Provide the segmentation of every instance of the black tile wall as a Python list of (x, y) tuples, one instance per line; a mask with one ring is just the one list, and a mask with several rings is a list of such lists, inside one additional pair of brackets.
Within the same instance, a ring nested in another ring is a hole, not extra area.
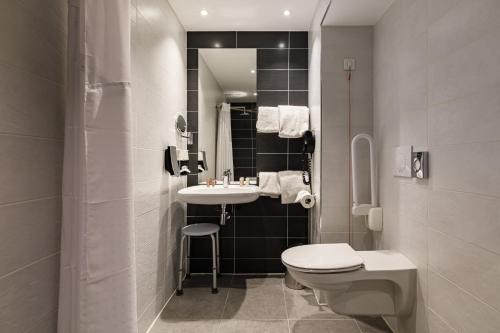
[(280, 171), (287, 170), (287, 166), (288, 156), (287, 154), (260, 154), (259, 152), (256, 165), (257, 172), (263, 171), (276, 172)]
[(292, 105), (308, 105), (308, 91), (290, 91), (289, 94), (289, 104)]
[(198, 90), (198, 70), (197, 70), (192, 69), (187, 71), (187, 89), (188, 91), (193, 90)]
[(300, 138), (296, 138), (298, 139), (289, 139), (288, 142), (288, 152), (292, 154), (302, 153), (303, 149), (303, 140)]
[(255, 139), (253, 138), (233, 138), (232, 140), (233, 148), (238, 148), (243, 149), (241, 148), (253, 149), (251, 148), (255, 149)]
[(266, 258), (280, 258), (282, 253), (287, 247), (287, 237), (279, 238), (259, 238), (255, 237), (253, 238), (238, 238), (236, 244), (235, 250), (235, 254), (236, 258), (247, 258), (251, 259)]
[(289, 92), (287, 91), (260, 91), (258, 92), (257, 101), (258, 105), (265, 106), (270, 106), (287, 105), (289, 97), (288, 98)]
[(237, 47), (240, 48), (282, 48), (287, 49), (289, 42), (289, 32), (282, 32), (275, 31), (271, 32), (237, 32)]
[(260, 69), (288, 69), (288, 65), (289, 59), (288, 55), (289, 51), (288, 49), (257, 49), (257, 67)]
[(282, 205), (279, 199), (276, 199), (268, 197), (261, 197), (260, 199), (251, 203), (243, 205), (239, 205), (235, 206), (235, 211), (237, 216), (255, 216), (259, 217), (268, 216), (287, 216), (287, 205)]
[(236, 48), (236, 32), (203, 32), (188, 32), (187, 47), (188, 49), (211, 48)]
[(290, 52), (290, 56), (289, 63), (290, 69), (308, 69), (308, 49), (291, 49)]
[(188, 49), (187, 52), (187, 69), (198, 69), (198, 49)]
[(302, 48), (306, 49), (309, 47), (308, 44), (308, 32), (304, 31), (305, 32), (291, 32), (290, 35), (290, 48)]
[[(308, 32), (188, 32), (187, 53), (188, 83), (188, 129), (195, 133), (195, 144), (190, 147), (190, 153), (194, 155), (197, 151), (198, 113), (198, 48), (257, 48), (257, 105), (247, 107), (254, 110), (259, 106), (296, 105), (308, 105)], [(249, 204), (229, 206), (232, 218), (221, 229), (221, 272), (226, 273), (278, 273), (286, 271), (280, 259), (281, 252), (289, 246), (308, 243), (308, 212), (298, 204), (286, 205), (281, 204), (280, 199), (263, 197)], [(281, 139), (275, 134), (256, 133), (255, 126), (257, 112), (252, 112), (248, 117), (233, 111), (231, 115), (235, 172), (235, 179), (249, 176), (254, 177), (260, 171), (277, 171), (302, 168), (301, 139)], [(204, 237), (192, 241), (191, 268), (192, 272), (211, 272), (210, 245), (210, 238)], [(219, 223), (220, 206), (188, 205), (188, 223)], [(197, 185), (197, 175), (189, 175), (188, 186)]]
[(231, 113), (232, 139), (233, 151), (234, 173), (234, 179), (237, 180), (241, 177), (256, 177), (256, 171), (255, 167), (256, 161), (256, 145), (255, 141), (256, 135), (255, 123), (256, 119), (256, 103), (232, 103), (232, 106), (239, 107), (244, 107), (247, 111), (245, 115), (242, 111), (232, 110)]
[(303, 168), (303, 155), (301, 154), (290, 154), (288, 155), (288, 159), (287, 166), (288, 170), (302, 170)]
[(188, 111), (187, 114), (187, 127), (189, 132), (197, 131), (198, 129), (198, 112)]
[(246, 167), (241, 168), (241, 167), (239, 168), (235, 168), (235, 174), (239, 176), (237, 177), (243, 177), (245, 178), (250, 177), (254, 177), (256, 173), (256, 168), (254, 167), (250, 168)]
[(257, 90), (288, 90), (288, 77), (289, 71), (285, 70), (263, 70), (257, 69)]
[(288, 139), (279, 138), (276, 134), (272, 133), (258, 133), (256, 143), (259, 148), (259, 154), (286, 154), (288, 151)]
[[(238, 237), (260, 237), (263, 233), (270, 237), (274, 237), (287, 238), (287, 217), (260, 217), (238, 217), (238, 227), (235, 236)], [(307, 222), (305, 225), (307, 226)]]
[(187, 91), (187, 111), (193, 111), (197, 112), (198, 110), (198, 91), (196, 90), (194, 91)]
[(289, 85), (290, 90), (307, 90), (308, 88), (308, 71), (306, 70), (291, 70), (289, 71), (290, 75), (290, 82), (289, 80), (290, 87)]
[(280, 259), (259, 258), (257, 259), (236, 259), (234, 269), (236, 273), (246, 273), (250, 272), (255, 273), (283, 273), (286, 269), (283, 265)]

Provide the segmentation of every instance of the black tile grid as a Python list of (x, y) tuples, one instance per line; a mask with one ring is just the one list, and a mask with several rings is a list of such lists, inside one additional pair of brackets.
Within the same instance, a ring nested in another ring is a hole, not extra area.
[[(298, 105), (308, 105), (308, 32), (188, 32), (187, 64), (188, 68), (188, 128), (197, 135), (198, 127), (197, 115), (198, 109), (197, 73), (198, 67), (198, 48), (257, 48), (257, 106)], [(276, 273), (285, 271), (280, 259), (281, 252), (289, 246), (308, 243), (308, 212), (299, 205), (282, 205), (279, 199), (262, 197), (253, 203), (231, 206), (232, 218), (226, 225), (221, 227), (221, 269), (223, 273)], [(236, 114), (232, 115), (233, 137), (233, 146), (235, 158), (235, 175), (240, 176), (255, 175), (259, 171), (277, 171), (302, 168), (301, 144), (300, 140), (282, 139), (270, 134), (257, 134), (255, 130), (256, 112), (251, 115), (251, 127), (247, 128), (245, 119)], [(210, 243), (207, 238), (193, 241), (192, 272), (211, 272)], [(188, 205), (188, 223), (210, 222), (217, 223), (220, 215), (220, 208), (215, 206)], [(191, 175), (187, 177), (189, 186), (197, 184), (197, 175)], [(195, 154), (197, 147), (197, 136), (195, 144), (190, 147), (190, 153)]]

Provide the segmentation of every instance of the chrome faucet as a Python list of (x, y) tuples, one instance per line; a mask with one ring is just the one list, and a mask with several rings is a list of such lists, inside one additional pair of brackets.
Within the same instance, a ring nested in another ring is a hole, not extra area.
[(232, 174), (232, 173), (231, 169), (227, 169), (223, 171), (223, 175), (226, 176), (230, 177)]

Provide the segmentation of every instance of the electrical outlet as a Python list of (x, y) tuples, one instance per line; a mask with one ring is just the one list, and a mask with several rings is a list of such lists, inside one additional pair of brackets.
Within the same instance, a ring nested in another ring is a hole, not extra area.
[(354, 58), (345, 58), (344, 61), (344, 70), (347, 71), (354, 71), (356, 68), (356, 62)]

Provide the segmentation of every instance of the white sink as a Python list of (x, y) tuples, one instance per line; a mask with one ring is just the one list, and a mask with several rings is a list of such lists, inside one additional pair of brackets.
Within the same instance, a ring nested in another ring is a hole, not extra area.
[(189, 187), (180, 190), (177, 194), (178, 199), (187, 203), (194, 204), (208, 205), (231, 204), (240, 204), (252, 202), (258, 199), (260, 192), (259, 188), (254, 185), (247, 185), (243, 186), (237, 185), (229, 185), (229, 187), (225, 188), (221, 185), (217, 185), (213, 187), (208, 187), (205, 185), (199, 185), (195, 186)]

